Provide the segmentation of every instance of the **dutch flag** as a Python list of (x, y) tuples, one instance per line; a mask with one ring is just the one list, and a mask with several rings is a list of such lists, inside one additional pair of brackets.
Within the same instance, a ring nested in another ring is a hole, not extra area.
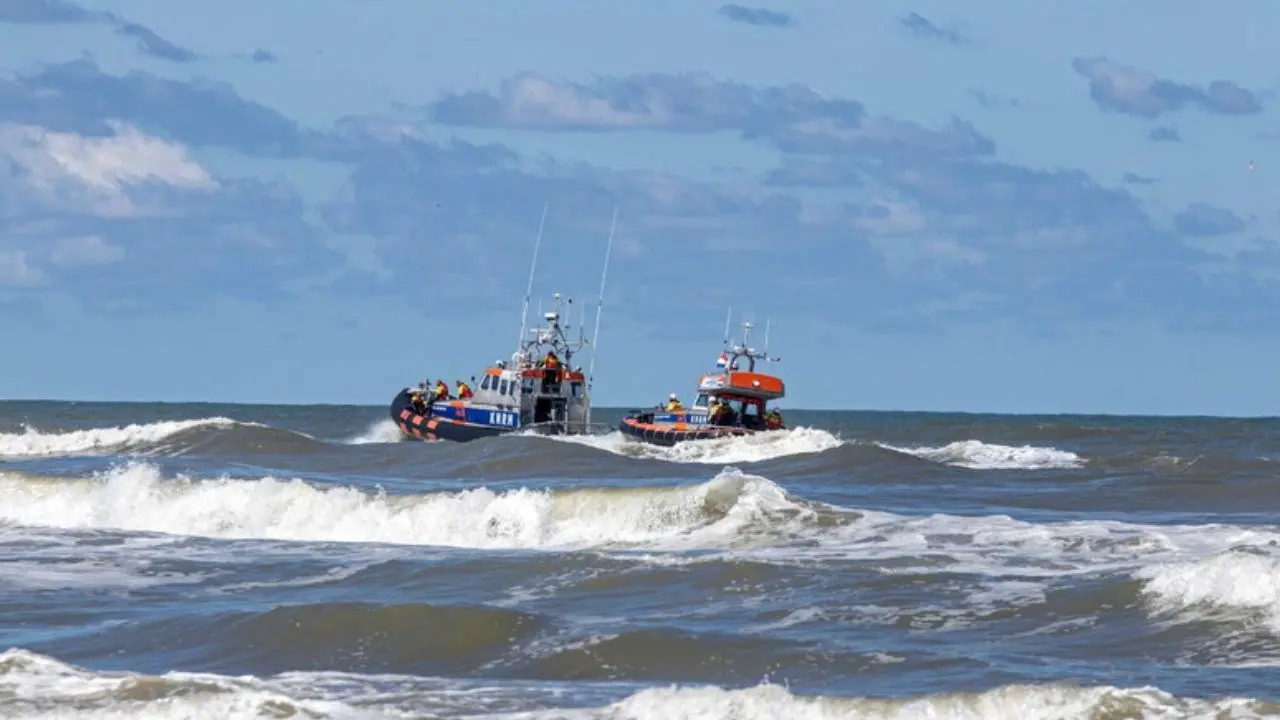
[(715, 364), (717, 368), (721, 368), (722, 369), (727, 366), (728, 362), (728, 357), (726, 353), (721, 353), (718, 358)]

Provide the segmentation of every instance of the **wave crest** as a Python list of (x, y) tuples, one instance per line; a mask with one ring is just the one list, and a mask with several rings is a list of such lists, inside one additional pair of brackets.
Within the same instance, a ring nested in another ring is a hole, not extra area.
[(1085, 460), (1075, 453), (1054, 448), (1027, 445), (1013, 446), (983, 442), (973, 439), (937, 446), (900, 447), (884, 443), (875, 443), (881, 448), (931, 461), (969, 469), (985, 470), (1004, 469), (1068, 469), (1081, 467)]
[(26, 425), (23, 433), (0, 433), (0, 456), (17, 457), (30, 457), (81, 454), (109, 454), (132, 448), (163, 441), (177, 434), (199, 428), (225, 428), (239, 425), (243, 426), (264, 427), (256, 423), (247, 423), (224, 417), (212, 417), (199, 419), (167, 421), (103, 428), (94, 428), (61, 432), (43, 432)]
[[(1236, 698), (1214, 701), (1179, 698), (1155, 688), (1081, 687), (1067, 684), (1009, 685), (978, 693), (944, 693), (905, 699), (884, 699), (799, 696), (779, 685), (766, 683), (755, 687), (729, 690), (717, 687), (654, 688), (641, 691), (601, 711), (584, 711), (573, 718), (686, 719), (719, 717), (740, 720), (791, 718), (798, 720), (843, 720), (857, 718), (951, 718), (1018, 719), (1041, 717), (1076, 718), (1173, 716), (1184, 717), (1226, 717), (1233, 711), (1267, 712), (1269, 704), (1253, 700)], [(566, 717), (549, 713), (533, 717)]]
[[(0, 715), (8, 719), (77, 717), (110, 718), (214, 718), (252, 717), (359, 717), (351, 706), (328, 700), (300, 700), (280, 692), (253, 678), (232, 678), (210, 674), (176, 673), (154, 676), (125, 673), (98, 673), (64, 664), (51, 658), (21, 649), (10, 649), (0, 654)], [(378, 717), (371, 712), (364, 717)]]
[(1143, 590), (1158, 612), (1208, 616), (1240, 614), (1262, 614), (1272, 632), (1280, 634), (1280, 557), (1259, 550), (1235, 548), (1191, 561), (1166, 563), (1142, 568), (1134, 576), (1144, 582)]
[(736, 535), (764, 512), (801, 510), (781, 488), (767, 479), (729, 470), (704, 483), (673, 487), (595, 488), (554, 491), (521, 489), (498, 492), (483, 487), (461, 491), (403, 495), (361, 491), (353, 487), (313, 485), (296, 479), (165, 479), (153, 464), (134, 462), (91, 479), (33, 479), (29, 476), (0, 475), (0, 492), (7, 498), (0, 510), (0, 522), (71, 529), (91, 528), (223, 538), (339, 542), (367, 542), (483, 548), (572, 548), (649, 543), (684, 538), (694, 542), (724, 541)]
[(519, 717), (534, 720), (692, 720), (705, 718), (821, 720), (951, 718), (1017, 719), (1041, 717), (1087, 720), (1106, 717), (1161, 717), (1206, 718), (1275, 716), (1276, 704), (1239, 697), (1213, 699), (1181, 698), (1156, 688), (1085, 687), (1063, 683), (1007, 685), (981, 692), (938, 693), (899, 698), (804, 696), (769, 682), (750, 687), (730, 689), (714, 686), (670, 686), (633, 690), (623, 687), (562, 686), (495, 680), (455, 680), (406, 676), (295, 672), (263, 679), (198, 673), (170, 672), (160, 676), (86, 670), (25, 650), (15, 649), (0, 653), (0, 714), (10, 719), (56, 717), (137, 718), (321, 717), (336, 718), (447, 717)]

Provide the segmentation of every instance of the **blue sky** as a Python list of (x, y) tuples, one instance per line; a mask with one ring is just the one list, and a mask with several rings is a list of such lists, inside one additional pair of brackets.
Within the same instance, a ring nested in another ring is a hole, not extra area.
[(1274, 65), (1268, 28), (1280, 8), (1252, 0), (1228, 13), (1185, 2), (958, 5), (940, 2), (775, 2), (759, 7), (695, 1), (429, 3), (389, 0), (363, 5), (323, 0), (198, 4), (127, 0), (0, 0), (0, 330), (0, 397), (379, 404), (422, 377), (462, 378), (512, 351), (541, 205), (551, 204), (534, 295), (564, 292), (593, 309), (613, 205), (620, 207), (596, 372), (597, 405), (642, 405), (689, 389), (717, 355), (727, 308), (773, 319), (772, 347), (790, 391), (784, 407), (1050, 412), (1274, 414), (1280, 399), (1275, 362), (1280, 301)]

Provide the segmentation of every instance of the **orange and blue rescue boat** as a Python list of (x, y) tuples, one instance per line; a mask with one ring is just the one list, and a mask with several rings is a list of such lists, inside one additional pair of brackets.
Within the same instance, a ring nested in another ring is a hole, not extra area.
[(390, 403), (390, 415), (405, 437), (427, 441), (444, 440), (465, 442), (523, 431), (560, 435), (589, 433), (591, 408), (587, 377), (582, 370), (571, 365), (575, 352), (585, 343), (569, 341), (561, 324), (558, 304), (556, 311), (544, 313), (546, 326), (532, 329), (533, 338), (523, 342), (509, 363), (499, 360), (485, 370), (482, 379), (469, 397), (453, 398), (442, 380), (433, 388), (424, 381), (415, 388), (403, 388)]
[(756, 352), (747, 345), (752, 323), (743, 323), (745, 333), (743, 342), (727, 347), (716, 362), (718, 371), (700, 376), (694, 402), (687, 408), (680, 405), (674, 393), (667, 406), (649, 410), (633, 410), (621, 420), (618, 428), (625, 436), (654, 445), (671, 446), (681, 442), (739, 436), (786, 429), (780, 411), (769, 407), (768, 403), (785, 397), (785, 382), (777, 375), (756, 371), (756, 361), (776, 362), (780, 358), (771, 358), (764, 352)]
[[(459, 386), (460, 397), (450, 397), (449, 388), (441, 379), (431, 388), (425, 380), (415, 388), (403, 388), (392, 400), (389, 413), (404, 438), (428, 441), (445, 440), (464, 442), (525, 431), (541, 434), (574, 435), (591, 433), (591, 382), (593, 374), (573, 365), (574, 356), (588, 344), (579, 325), (579, 339), (572, 343), (566, 333), (570, 326), (561, 320), (562, 295), (553, 293), (554, 309), (542, 314), (546, 325), (528, 330), (532, 337), (526, 337), (526, 323), (547, 207), (544, 203), (523, 307), (517, 348), (509, 363), (500, 359), (485, 369), (477, 388)], [(594, 324), (598, 333), (606, 274), (615, 230), (611, 225), (601, 283), (601, 296)], [(592, 372), (596, 357), (592, 352)]]

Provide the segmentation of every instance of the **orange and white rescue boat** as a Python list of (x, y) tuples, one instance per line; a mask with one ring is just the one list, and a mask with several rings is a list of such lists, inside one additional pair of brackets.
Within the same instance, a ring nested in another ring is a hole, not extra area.
[(726, 348), (717, 361), (718, 372), (699, 376), (696, 399), (690, 407), (673, 409), (661, 407), (649, 410), (633, 410), (620, 421), (619, 430), (628, 437), (656, 445), (671, 446), (681, 442), (739, 436), (785, 429), (780, 412), (768, 407), (768, 403), (785, 397), (785, 383), (778, 375), (756, 371), (757, 361), (777, 362), (781, 359), (753, 350), (747, 344), (752, 324), (744, 321), (744, 341), (730, 346), (726, 341)]

